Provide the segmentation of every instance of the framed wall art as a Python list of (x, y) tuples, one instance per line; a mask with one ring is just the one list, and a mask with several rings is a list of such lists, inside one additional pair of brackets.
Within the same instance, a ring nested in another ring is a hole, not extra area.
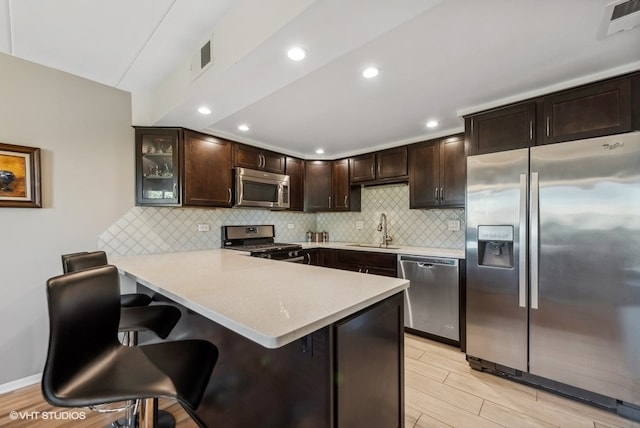
[(0, 207), (12, 207), (41, 208), (40, 156), (40, 149), (38, 148), (0, 143)]

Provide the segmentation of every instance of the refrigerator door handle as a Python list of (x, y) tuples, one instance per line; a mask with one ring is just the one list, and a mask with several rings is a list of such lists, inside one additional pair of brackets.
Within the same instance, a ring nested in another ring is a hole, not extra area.
[(539, 299), (539, 178), (537, 172), (531, 172), (531, 198), (530, 231), (530, 273), (531, 295), (530, 300), (532, 309), (538, 309)]
[(519, 279), (519, 290), (518, 294), (519, 300), (519, 306), (524, 308), (526, 307), (527, 261), (527, 187), (527, 174), (520, 174), (520, 189), (519, 212)]

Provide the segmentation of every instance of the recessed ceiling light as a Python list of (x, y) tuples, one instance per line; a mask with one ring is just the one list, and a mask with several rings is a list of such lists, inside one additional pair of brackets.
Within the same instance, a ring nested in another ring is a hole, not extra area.
[(249, 126), (245, 124), (240, 124), (238, 127), (239, 130), (245, 132), (249, 130)]
[(379, 74), (379, 69), (376, 67), (369, 67), (362, 71), (362, 76), (368, 79), (375, 77)]
[(323, 154), (325, 153), (323, 149), (319, 148), (320, 149), (316, 149), (315, 153), (318, 154)]
[(437, 127), (439, 123), (438, 122), (434, 120), (431, 120), (427, 122), (426, 125), (428, 128), (433, 128)]
[(198, 112), (204, 115), (208, 115), (212, 113), (211, 109), (205, 106), (200, 106), (202, 107), (198, 108)]
[(297, 61), (304, 59), (306, 55), (306, 51), (303, 49), (299, 47), (293, 47), (287, 52), (287, 56), (292, 60)]

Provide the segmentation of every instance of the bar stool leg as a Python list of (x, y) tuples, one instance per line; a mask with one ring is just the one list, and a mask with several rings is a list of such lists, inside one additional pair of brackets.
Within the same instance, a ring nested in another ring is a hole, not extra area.
[(157, 424), (157, 420), (158, 416), (157, 411), (157, 400), (151, 398), (142, 400), (140, 408), (139, 415), (138, 428), (155, 428)]

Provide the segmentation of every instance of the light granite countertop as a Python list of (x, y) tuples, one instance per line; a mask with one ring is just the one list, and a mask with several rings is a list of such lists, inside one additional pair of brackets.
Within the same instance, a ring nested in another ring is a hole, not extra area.
[(404, 254), (422, 256), (465, 259), (465, 249), (452, 249), (429, 247), (397, 246), (392, 244), (387, 248), (382, 248), (375, 244), (363, 244), (343, 242), (323, 242), (313, 243), (301, 242), (295, 243), (302, 245), (304, 249), (313, 248), (322, 248), (341, 249), (390, 253), (397, 254)]
[(218, 249), (212, 250), (115, 257), (109, 261), (119, 268), (120, 273), (219, 324), (267, 348), (278, 348), (406, 289), (410, 285), (407, 280), (270, 260), (249, 256), (246, 252)]

